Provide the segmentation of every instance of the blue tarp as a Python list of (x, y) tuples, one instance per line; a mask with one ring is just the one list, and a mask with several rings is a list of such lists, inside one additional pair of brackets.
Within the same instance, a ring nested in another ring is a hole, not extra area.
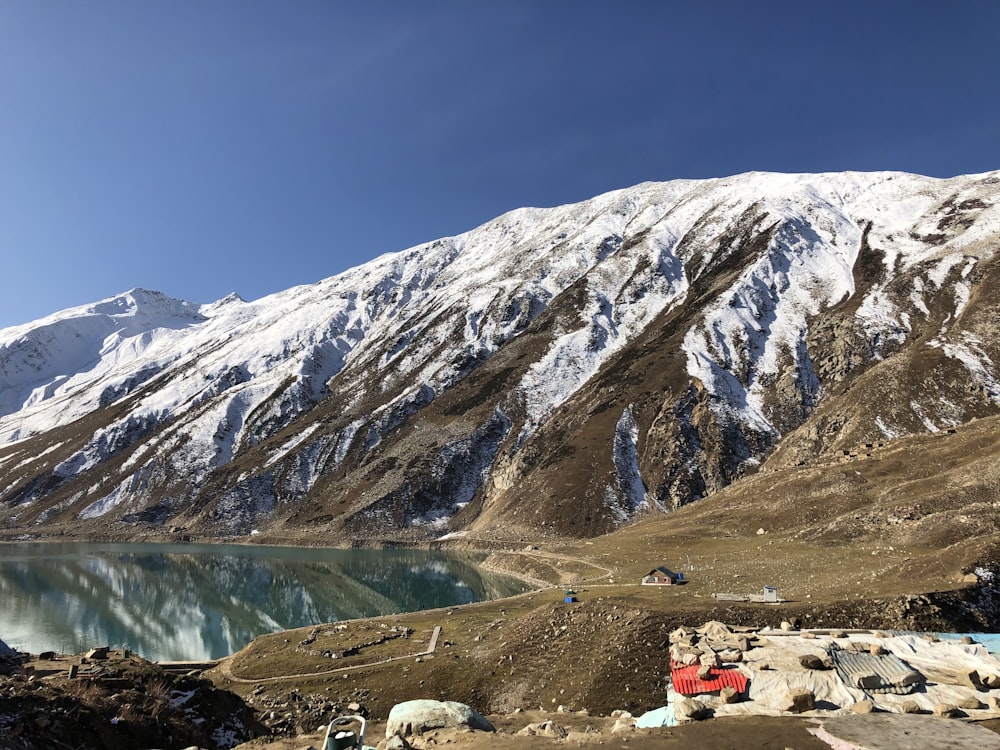
[(672, 705), (667, 705), (645, 713), (636, 719), (636, 728), (653, 728), (677, 726), (677, 722)]
[(989, 652), (993, 654), (1000, 655), (1000, 633), (936, 633), (935, 635), (944, 640), (957, 640), (965, 636), (969, 636), (976, 642), (986, 647)]
[(636, 728), (652, 728), (677, 726), (678, 722), (675, 715), (673, 704), (673, 700), (674, 696), (672, 688), (668, 687), (666, 705), (647, 712), (641, 715), (636, 721)]

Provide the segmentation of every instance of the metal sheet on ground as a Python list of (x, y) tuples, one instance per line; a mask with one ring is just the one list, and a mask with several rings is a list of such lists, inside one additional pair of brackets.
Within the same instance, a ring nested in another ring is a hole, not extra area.
[(887, 714), (840, 716), (823, 721), (820, 727), (808, 731), (837, 750), (927, 750), (931, 748), (938, 750), (1000, 750), (1000, 734), (964, 721), (926, 716)]

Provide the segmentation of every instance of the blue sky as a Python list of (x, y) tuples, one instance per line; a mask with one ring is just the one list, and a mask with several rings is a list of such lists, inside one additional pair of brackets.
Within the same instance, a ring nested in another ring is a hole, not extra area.
[(340, 2), (336, 0), (175, 0), (160, 2), (0, 2), (0, 328), (140, 286), (197, 302), (210, 302), (234, 291), (249, 299), (325, 278), (380, 254), (470, 229), (514, 207), (560, 205), (647, 180), (716, 177), (752, 170), (790, 171), (900, 170), (943, 176), (1000, 169), (1000, 2), (983, 2), (830, 2), (494, 0)]

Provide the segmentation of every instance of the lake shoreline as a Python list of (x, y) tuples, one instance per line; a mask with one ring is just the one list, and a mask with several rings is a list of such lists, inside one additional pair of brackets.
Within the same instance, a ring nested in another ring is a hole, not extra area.
[(221, 659), (242, 649), (258, 635), (332, 622), (456, 606), (531, 590), (525, 581), (482, 567), (482, 553), (418, 548), (355, 549), (285, 546), (121, 541), (83, 542), (59, 540), (13, 542), (0, 547), (0, 585), (10, 606), (0, 614), (0, 638), (23, 651), (74, 653), (98, 646), (126, 646), (153, 661)]

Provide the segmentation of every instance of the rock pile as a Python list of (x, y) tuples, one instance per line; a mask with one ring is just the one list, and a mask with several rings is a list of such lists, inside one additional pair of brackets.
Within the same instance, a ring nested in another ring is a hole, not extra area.
[(669, 636), (671, 663), (687, 666), (698, 664), (705, 666), (717, 666), (728, 663), (737, 663), (743, 660), (743, 653), (761, 642), (759, 637), (750, 629), (734, 629), (722, 623), (712, 621), (698, 628), (677, 627)]

